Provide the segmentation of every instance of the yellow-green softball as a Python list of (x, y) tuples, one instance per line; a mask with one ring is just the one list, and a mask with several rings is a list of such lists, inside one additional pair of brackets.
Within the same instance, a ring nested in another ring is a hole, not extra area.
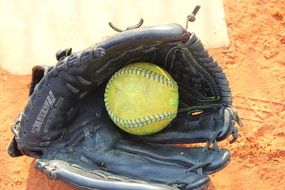
[(113, 75), (106, 86), (104, 97), (105, 105), (108, 113), (114, 123), (123, 130), (131, 134), (138, 135), (147, 135), (155, 133), (161, 130), (165, 127), (176, 117), (178, 108), (179, 97), (177, 84), (167, 72), (155, 64), (145, 63), (133, 63), (122, 68)]

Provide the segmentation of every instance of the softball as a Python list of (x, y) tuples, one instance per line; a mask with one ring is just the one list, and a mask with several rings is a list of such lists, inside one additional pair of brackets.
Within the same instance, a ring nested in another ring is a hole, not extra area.
[(114, 123), (120, 128), (128, 133), (135, 135), (148, 135), (156, 133), (164, 128), (176, 117), (178, 108), (178, 88), (177, 84), (173, 79), (166, 71), (154, 64), (146, 63), (136, 63), (125, 66), (112, 76), (107, 85), (105, 90), (104, 99), (107, 112)]

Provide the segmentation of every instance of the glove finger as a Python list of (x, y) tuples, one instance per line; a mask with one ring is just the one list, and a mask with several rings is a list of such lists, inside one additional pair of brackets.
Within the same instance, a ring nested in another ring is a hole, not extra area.
[(37, 159), (35, 164), (36, 168), (44, 173), (51, 179), (60, 179), (68, 183), (72, 182), (72, 186), (73, 185), (80, 188), (88, 189), (115, 190), (159, 190), (163, 189), (168, 190), (177, 190), (177, 188), (161, 184), (154, 183), (143, 181), (135, 180), (124, 176), (118, 175), (113, 174), (109, 172), (105, 172), (101, 170), (91, 170), (87, 168), (76, 167), (62, 160), (49, 160)]
[(88, 151), (81, 152), (85, 157), (93, 163), (101, 166), (103, 170), (127, 176), (131, 176), (139, 179), (172, 185), (192, 184), (195, 185), (195, 183), (204, 183), (206, 176), (198, 174), (194, 172), (187, 170), (187, 166), (184, 166), (179, 163), (157, 160), (154, 155), (152, 158), (150, 155), (138, 155), (135, 153), (126, 152), (115, 149), (110, 149), (112, 150), (101, 152), (97, 151), (96, 153)]
[(171, 162), (178, 163), (187, 167), (190, 168), (197, 165), (201, 165), (204, 173), (210, 174), (218, 171), (225, 167), (229, 163), (231, 156), (228, 150), (222, 149), (216, 150), (212, 148), (202, 147), (190, 147), (172, 146), (160, 144), (140, 143), (135, 143), (132, 141), (121, 141), (116, 145), (116, 149), (122, 150), (126, 152), (130, 152), (134, 154), (147, 156), (152, 157), (158, 160), (162, 160), (167, 162)]

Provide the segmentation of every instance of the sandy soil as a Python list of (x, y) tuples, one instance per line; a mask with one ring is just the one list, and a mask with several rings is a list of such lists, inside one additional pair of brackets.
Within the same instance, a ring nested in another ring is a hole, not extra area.
[[(229, 166), (223, 170), (211, 176), (212, 182), (209, 189), (229, 190), (234, 188), (238, 190), (272, 189), (281, 190), (285, 189), (285, 177), (284, 173), (285, 163), (285, 66), (285, 21), (284, 0), (269, 1), (265, 0), (237, 1), (225, 0), (225, 10), (231, 44), (230, 47), (210, 50), (211, 54), (219, 61), (227, 75), (233, 92), (234, 104), (238, 110), (245, 125), (240, 131), (241, 135), (237, 142), (232, 145), (222, 141), (221, 146), (229, 149), (232, 153), (232, 160)], [(61, 182), (48, 180), (44, 175), (34, 169), (33, 163), (34, 159), (26, 157), (12, 159), (6, 153), (6, 149), (11, 137), (10, 127), (16, 116), (23, 108), (26, 103), (30, 76), (14, 76), (0, 68), (0, 111), (0, 139), (0, 150), (1, 154), (0, 161), (1, 168), (0, 173), (0, 189), (70, 189), (74, 188)]]

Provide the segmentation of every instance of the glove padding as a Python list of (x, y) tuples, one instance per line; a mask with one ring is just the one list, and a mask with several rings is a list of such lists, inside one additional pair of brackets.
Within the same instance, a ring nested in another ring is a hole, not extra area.
[[(53, 178), (59, 178), (82, 188), (121, 189), (166, 189), (176, 188), (185, 189), (200, 189), (206, 187), (209, 181), (207, 174), (220, 170), (229, 162), (230, 155), (227, 150), (219, 149), (216, 142), (225, 139), (232, 133), (236, 139), (237, 130), (234, 126), (235, 121), (239, 121), (237, 114), (231, 107), (232, 101), (230, 89), (225, 75), (217, 64), (208, 54), (196, 36), (187, 32), (179, 25), (173, 24), (164, 26), (136, 29), (120, 33), (103, 42), (76, 54), (71, 54), (71, 49), (57, 55), (58, 62), (56, 66), (46, 69), (38, 67), (33, 81), (40, 81), (32, 83), (30, 91), (30, 99), (23, 113), (12, 128), (15, 138), (8, 150), (10, 156), (18, 156), (22, 154), (39, 158), (36, 166)], [(132, 62), (148, 62), (156, 64), (169, 72), (178, 84), (180, 102), (178, 115), (169, 126), (157, 134), (146, 136), (134, 136), (127, 134), (116, 127), (106, 113), (103, 101), (103, 94), (106, 82), (117, 70)], [(197, 143), (207, 142), (207, 147), (178, 147), (173, 144), (190, 143)], [(214, 144), (213, 148), (209, 147)]]

